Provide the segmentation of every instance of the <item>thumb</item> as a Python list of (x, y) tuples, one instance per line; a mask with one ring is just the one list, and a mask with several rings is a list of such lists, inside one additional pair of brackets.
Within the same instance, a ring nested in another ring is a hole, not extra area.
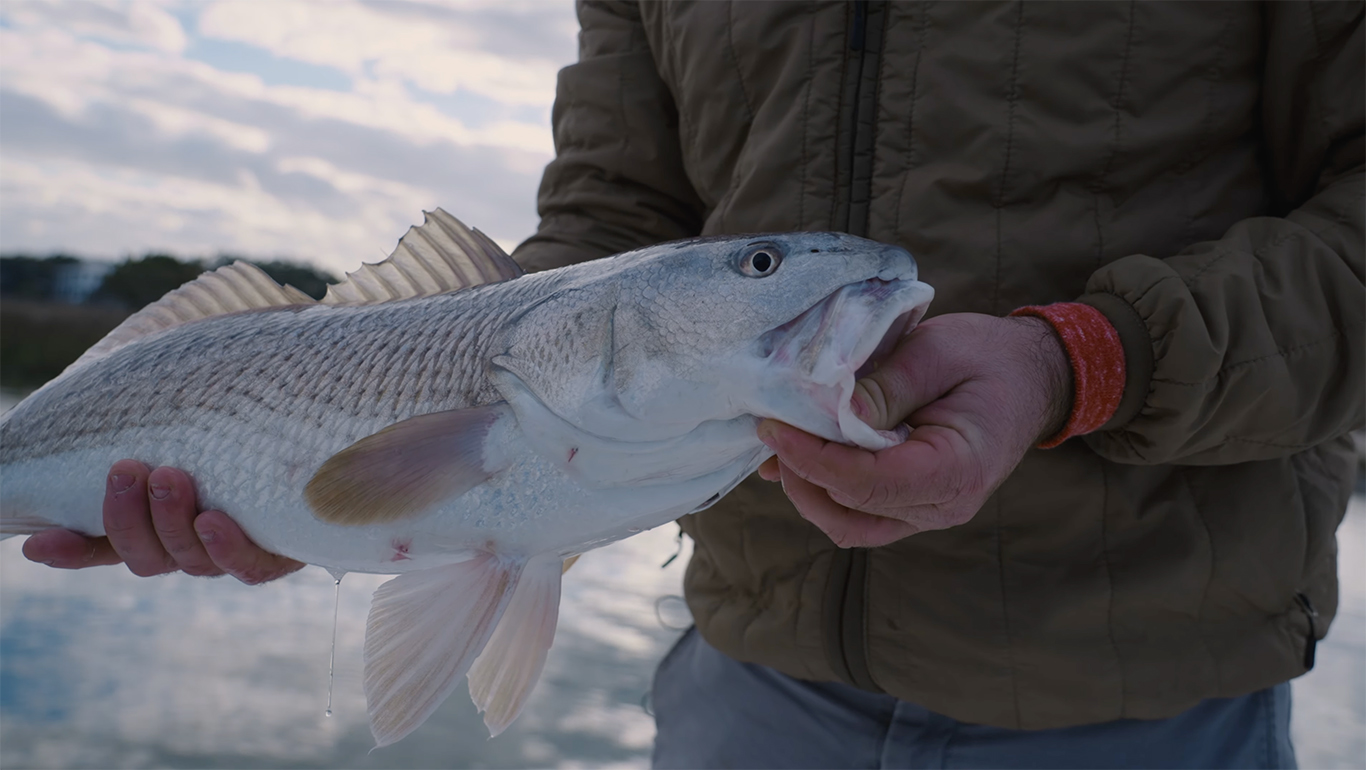
[(948, 358), (936, 346), (932, 337), (913, 333), (902, 341), (896, 350), (873, 371), (856, 382), (851, 399), (851, 408), (854, 415), (876, 430), (892, 430), (920, 408), (941, 396), (955, 385), (949, 371)]
[(874, 429), (885, 431), (891, 430), (904, 420), (904, 415), (899, 418), (895, 416), (901, 412), (897, 399), (889, 398), (888, 391), (875, 373), (856, 382), (851, 400), (851, 408), (855, 416)]

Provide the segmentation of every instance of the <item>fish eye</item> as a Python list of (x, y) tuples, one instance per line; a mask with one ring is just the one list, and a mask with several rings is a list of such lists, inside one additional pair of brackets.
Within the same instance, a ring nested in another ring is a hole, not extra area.
[(777, 269), (782, 260), (782, 255), (778, 248), (772, 244), (753, 244), (741, 254), (739, 265), (740, 272), (746, 276), (758, 278), (770, 275)]

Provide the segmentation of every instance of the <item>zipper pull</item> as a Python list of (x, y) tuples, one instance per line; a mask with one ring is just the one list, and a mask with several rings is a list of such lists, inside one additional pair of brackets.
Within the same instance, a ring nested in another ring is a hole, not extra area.
[(1308, 618), (1309, 624), (1309, 630), (1303, 663), (1306, 671), (1312, 670), (1315, 662), (1317, 639), (1317, 619), (1320, 615), (1313, 606), (1307, 595), (1298, 592), (1295, 597), (1297, 603)]

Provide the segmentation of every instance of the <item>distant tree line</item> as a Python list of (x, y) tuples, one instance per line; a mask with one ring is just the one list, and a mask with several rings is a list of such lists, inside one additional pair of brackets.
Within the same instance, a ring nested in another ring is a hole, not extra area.
[[(0, 387), (30, 389), (56, 376), (82, 353), (131, 314), (206, 271), (237, 260), (227, 255), (210, 261), (181, 259), (172, 255), (152, 253), (110, 266), (64, 254), (37, 256), (18, 254), (0, 255)], [(332, 275), (312, 267), (284, 260), (262, 261), (248, 260), (281, 284), (288, 284), (317, 299), (323, 298), (328, 284), (336, 281)]]
[[(101, 282), (81, 294), (81, 302), (106, 306), (116, 305), (133, 312), (203, 273), (239, 259), (231, 256), (221, 256), (211, 261), (181, 259), (169, 254), (151, 253), (141, 257), (127, 259), (104, 271)], [(42, 257), (14, 254), (0, 256), (0, 296), (40, 300), (62, 300), (68, 298), (73, 277), (94, 268), (99, 272), (100, 264), (63, 254)], [(322, 299), (328, 284), (336, 281), (335, 277), (316, 268), (284, 260), (243, 260), (255, 264), (279, 283), (292, 285), (315, 299)]]

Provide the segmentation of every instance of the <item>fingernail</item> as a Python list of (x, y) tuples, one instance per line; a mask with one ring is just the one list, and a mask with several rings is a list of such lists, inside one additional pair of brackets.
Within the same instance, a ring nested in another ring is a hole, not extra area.
[(850, 407), (852, 412), (858, 419), (866, 421), (868, 414), (868, 398), (866, 394), (867, 387), (862, 380), (855, 383), (855, 388), (850, 400)]
[(169, 495), (172, 487), (163, 485), (150, 485), (150, 492), (152, 497), (159, 500), (166, 499)]
[(132, 486), (135, 480), (134, 476), (127, 474), (111, 474), (109, 480), (111, 488), (116, 494), (125, 491)]
[(218, 532), (214, 529), (209, 527), (205, 527), (197, 530), (201, 541), (206, 544), (215, 542), (218, 537)]
[(865, 421), (868, 414), (866, 402), (856, 394), (850, 399), (850, 409), (854, 416), (860, 420)]

